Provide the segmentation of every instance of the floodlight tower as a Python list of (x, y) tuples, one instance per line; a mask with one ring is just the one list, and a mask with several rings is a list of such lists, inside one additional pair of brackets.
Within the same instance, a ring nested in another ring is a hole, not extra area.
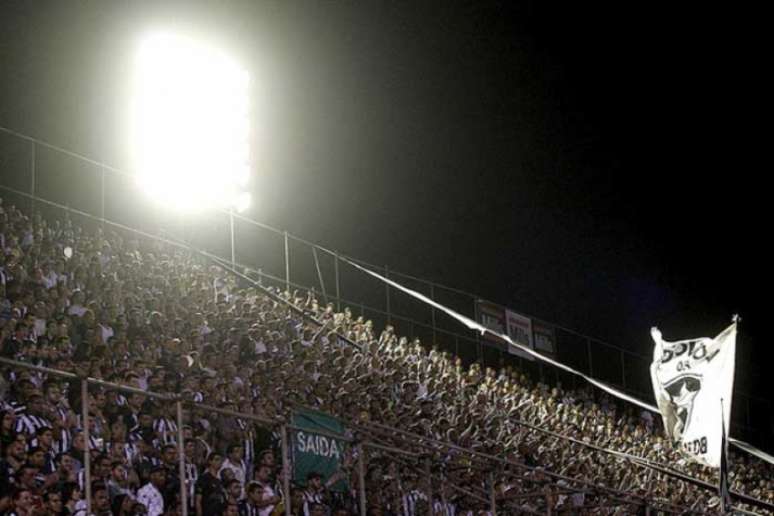
[(160, 205), (186, 215), (209, 210), (228, 210), (230, 219), (232, 265), (235, 265), (234, 212), (246, 210), (250, 203), (250, 194), (245, 190), (250, 176), (248, 73), (229, 57), (205, 44), (183, 36), (162, 33), (149, 35), (141, 43), (135, 59), (131, 105), (131, 128), (133, 167), (140, 185)]

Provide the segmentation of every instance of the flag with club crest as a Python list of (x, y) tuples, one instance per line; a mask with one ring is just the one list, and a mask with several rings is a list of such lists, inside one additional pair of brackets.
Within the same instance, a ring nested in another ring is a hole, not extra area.
[(737, 322), (736, 317), (734, 322), (715, 338), (700, 338), (670, 342), (663, 340), (661, 332), (654, 327), (651, 332), (655, 344), (653, 361), (650, 370), (656, 401), (663, 420), (667, 436), (676, 443), (689, 459), (714, 468), (720, 468), (724, 444), (723, 429), (728, 436), (733, 388)]

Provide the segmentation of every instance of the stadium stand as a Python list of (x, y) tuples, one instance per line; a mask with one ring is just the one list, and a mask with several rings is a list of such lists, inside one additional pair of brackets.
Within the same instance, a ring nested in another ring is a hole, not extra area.
[[(612, 514), (717, 513), (717, 493), (700, 483), (718, 484), (716, 472), (685, 462), (664, 438), (659, 420), (590, 388), (574, 389), (537, 382), (516, 369), (464, 368), (459, 358), (397, 335), (389, 325), (379, 332), (368, 320), (319, 302), (313, 295), (261, 288), (194, 252), (156, 240), (100, 229), (90, 233), (66, 220), (52, 220), (0, 203), (0, 356), (7, 360), (0, 364), (0, 514), (85, 514), (85, 449), (89, 449), (93, 514), (180, 514), (177, 438), (182, 433), (185, 445), (186, 499), (191, 514), (283, 514), (287, 503), (293, 515), (361, 515), (358, 503), (359, 480), (354, 463), (364, 460), (368, 515), (412, 516), (430, 513), (443, 516), (488, 514), (490, 486), (501, 514)], [(280, 439), (275, 427), (208, 411), (205, 404), (270, 420), (288, 421), (295, 408), (308, 407), (338, 416), (351, 430), (353, 439), (372, 443), (367, 453), (349, 448), (334, 479), (313, 476), (284, 495)], [(180, 394), (186, 403), (183, 428), (177, 428), (173, 402), (94, 385), (89, 392), (89, 436), (86, 440), (81, 414), (80, 382), (12, 364), (11, 360), (148, 391)], [(731, 490), (763, 502), (774, 503), (774, 477), (770, 466), (749, 456), (732, 454)], [(336, 493), (327, 488), (340, 478), (348, 480), (350, 490)], [(740, 502), (740, 508), (768, 514), (763, 506)]]

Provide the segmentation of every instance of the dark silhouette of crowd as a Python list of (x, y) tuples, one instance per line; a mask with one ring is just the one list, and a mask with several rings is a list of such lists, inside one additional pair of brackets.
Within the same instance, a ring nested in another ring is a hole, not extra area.
[[(189, 249), (100, 227), (87, 231), (64, 217), (48, 220), (0, 202), (0, 357), (160, 393), (179, 393), (186, 402), (183, 428), (178, 428), (174, 402), (93, 385), (89, 389), (88, 440), (83, 429), (80, 381), (0, 363), (0, 515), (86, 515), (84, 453), (89, 452), (93, 515), (181, 514), (178, 434), (183, 435), (187, 511), (198, 516), (283, 514), (287, 503), (294, 515), (359, 515), (357, 461), (364, 460), (368, 515), (412, 516), (429, 513), (446, 516), (488, 514), (487, 491), (493, 485), (499, 513), (644, 514), (645, 500), (708, 513), (720, 508), (714, 491), (632, 463), (601, 448), (643, 458), (716, 485), (717, 472), (685, 461), (664, 436), (659, 418), (590, 388), (573, 389), (542, 383), (513, 368), (466, 367), (453, 354), (398, 336), (390, 326), (380, 330), (348, 309), (339, 312), (311, 294), (262, 288), (232, 274)], [(283, 423), (299, 407), (318, 409), (349, 423), (352, 438), (381, 443), (384, 449), (348, 448), (337, 472), (327, 478), (315, 472), (285, 494), (278, 428), (206, 410), (201, 403)], [(731, 454), (731, 489), (774, 504), (772, 467), (748, 455)], [(344, 479), (349, 488), (337, 492), (330, 487)], [(453, 449), (444, 442), (475, 451), (478, 456)], [(485, 460), (489, 454), (512, 464)], [(389, 447), (399, 448), (408, 454), (390, 453)]]

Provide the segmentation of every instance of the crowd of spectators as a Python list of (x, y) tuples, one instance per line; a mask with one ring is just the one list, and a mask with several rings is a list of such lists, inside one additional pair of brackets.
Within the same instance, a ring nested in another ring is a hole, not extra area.
[[(306, 294), (266, 291), (238, 279), (189, 250), (100, 228), (87, 232), (65, 217), (52, 221), (0, 204), (0, 356), (152, 392), (179, 393), (187, 401), (183, 427), (178, 429), (174, 403), (144, 395), (91, 385), (89, 392), (88, 443), (82, 430), (80, 381), (0, 363), (0, 514), (30, 515), (86, 514), (84, 452), (90, 449), (92, 513), (98, 515), (181, 514), (178, 434), (184, 441), (185, 482), (189, 513), (198, 515), (281, 515), (288, 503), (293, 515), (342, 516), (358, 514), (355, 448), (348, 449), (337, 473), (329, 479), (315, 473), (285, 494), (277, 428), (207, 411), (199, 403), (283, 422), (299, 406), (316, 408), (352, 423), (359, 437), (384, 444), (385, 449), (365, 452), (368, 515), (418, 516), (429, 511), (442, 516), (487, 514), (486, 492), (493, 478), (497, 503), (508, 514), (554, 511), (567, 514), (638, 514), (642, 498), (706, 511), (718, 507), (714, 492), (592, 449), (588, 444), (645, 458), (716, 484), (716, 472), (685, 462), (663, 435), (659, 421), (590, 388), (572, 389), (537, 382), (511, 367), (498, 370), (474, 364), (467, 369), (451, 354), (396, 335), (390, 326), (378, 332), (370, 322)], [(732, 454), (731, 489), (774, 504), (772, 467), (747, 455)], [(509, 467), (439, 446), (432, 448), (389, 427), (495, 456), (525, 467)], [(388, 445), (423, 454), (421, 460), (387, 452)], [(334, 493), (329, 487), (344, 478), (349, 489)], [(615, 500), (606, 487), (630, 495)], [(577, 441), (551, 437), (546, 430)], [(429, 477), (423, 467), (432, 460)]]

